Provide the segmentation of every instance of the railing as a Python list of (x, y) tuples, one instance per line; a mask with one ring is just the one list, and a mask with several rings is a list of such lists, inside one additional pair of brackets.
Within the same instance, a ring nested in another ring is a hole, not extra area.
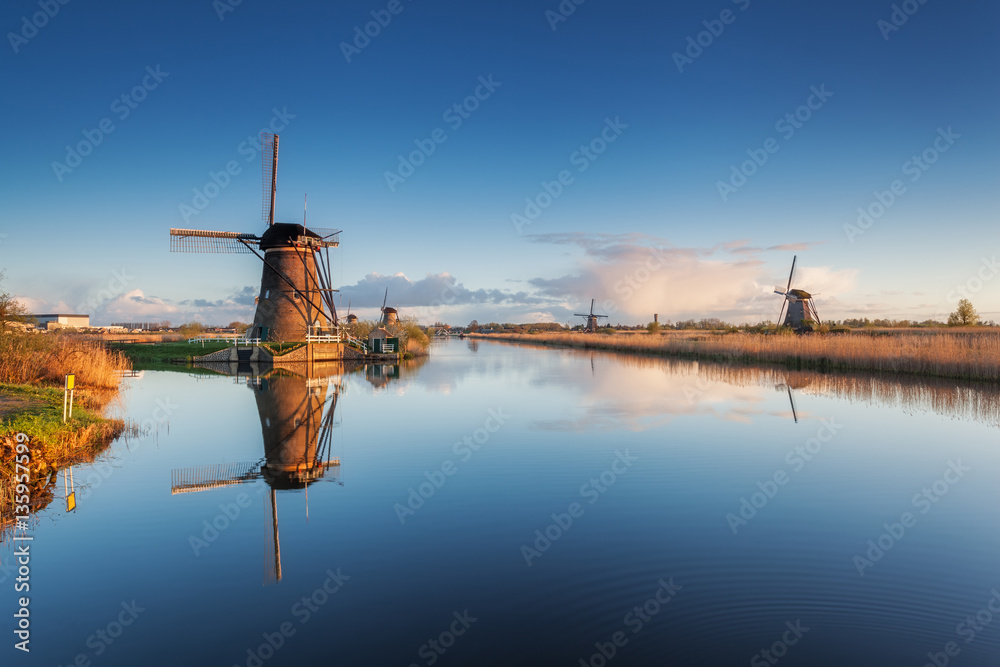
[(361, 351), (367, 354), (368, 350), (366, 342), (355, 338), (348, 333), (345, 332), (345, 336), (347, 340), (348, 344), (353, 345)]
[(337, 343), (341, 342), (342, 338), (340, 334), (310, 334), (312, 333), (306, 335), (306, 341), (312, 343)]
[(261, 338), (247, 338), (244, 336), (236, 335), (214, 336), (206, 336), (205, 335), (187, 339), (187, 343), (201, 343), (203, 347), (206, 342), (222, 342), (231, 343), (234, 345), (257, 345), (261, 343)]
[[(315, 327), (309, 326), (307, 330), (306, 343), (346, 343), (355, 347), (364, 353), (368, 352), (367, 342), (354, 337), (344, 329), (330, 330), (324, 332), (322, 328), (316, 328), (320, 333), (313, 333)], [(261, 345), (261, 338), (248, 338), (238, 335), (213, 336), (203, 335), (187, 339), (187, 343), (201, 343), (203, 347), (206, 342), (224, 342), (236, 345)], [(388, 344), (384, 349), (389, 352), (394, 352), (394, 346)]]
[(366, 353), (368, 349), (366, 342), (353, 337), (346, 329), (340, 328), (333, 330), (329, 329), (324, 333), (322, 328), (316, 327), (320, 333), (313, 333), (315, 326), (309, 326), (307, 330), (306, 341), (309, 343), (346, 343)]

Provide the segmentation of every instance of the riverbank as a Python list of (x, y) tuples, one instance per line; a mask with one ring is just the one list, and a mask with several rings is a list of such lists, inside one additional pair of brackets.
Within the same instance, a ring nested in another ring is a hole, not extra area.
[(476, 338), (529, 344), (600, 350), (727, 362), (779, 364), (793, 369), (840, 370), (907, 374), (931, 377), (973, 380), (1000, 383), (1000, 330), (981, 328), (973, 330), (943, 330), (934, 332), (897, 330), (876, 335), (858, 332), (848, 334), (770, 335), (750, 333), (726, 333), (675, 331), (607, 335), (575, 333), (557, 334), (472, 334)]
[[(222, 350), (233, 345), (227, 341), (219, 342), (192, 343), (184, 342), (124, 343), (115, 345), (114, 349), (126, 356), (135, 370), (179, 370), (178, 366), (190, 366), (194, 358)], [(193, 372), (199, 372), (197, 368)]]
[[(104, 417), (99, 406), (115, 394), (103, 393), (96, 396), (81, 391), (81, 400), (74, 405), (73, 416), (63, 423), (63, 391), (58, 388), (0, 384), (0, 535), (11, 529), (15, 518), (15, 495), (25, 495), (30, 498), (29, 509), (33, 513), (45, 508), (57, 493), (56, 482), (59, 470), (78, 464), (92, 461), (126, 430), (125, 420)], [(17, 457), (18, 433), (27, 434), (27, 459)], [(27, 469), (27, 494), (16, 494), (19, 478)]]
[[(29, 438), (28, 471), (32, 512), (51, 501), (51, 486), (59, 469), (78, 463), (91, 461), (127, 428), (122, 419), (109, 418), (104, 415), (105, 407), (117, 397), (122, 374), (132, 367), (122, 354), (76, 338), (54, 335), (30, 336), (6, 333), (0, 337), (0, 528), (6, 527), (13, 518), (13, 497), (16, 486), (16, 434), (23, 433)], [(63, 383), (66, 374), (75, 374), (74, 408), (72, 417), (63, 422)]]

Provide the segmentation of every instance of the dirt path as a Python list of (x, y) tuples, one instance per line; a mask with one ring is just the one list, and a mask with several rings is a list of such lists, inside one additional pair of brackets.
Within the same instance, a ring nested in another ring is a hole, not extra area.
[(43, 405), (41, 401), (33, 401), (24, 397), (11, 396), (0, 391), (0, 420), (11, 414), (30, 408)]

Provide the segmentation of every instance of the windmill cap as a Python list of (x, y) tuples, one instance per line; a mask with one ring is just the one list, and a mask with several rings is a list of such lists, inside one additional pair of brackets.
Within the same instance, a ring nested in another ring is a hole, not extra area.
[(799, 299), (806, 299), (811, 298), (812, 295), (810, 293), (800, 289), (793, 289), (788, 292), (792, 296)]
[(286, 247), (292, 245), (313, 245), (322, 241), (322, 237), (314, 231), (295, 223), (274, 223), (261, 235), (260, 248), (264, 249), (280, 247)]

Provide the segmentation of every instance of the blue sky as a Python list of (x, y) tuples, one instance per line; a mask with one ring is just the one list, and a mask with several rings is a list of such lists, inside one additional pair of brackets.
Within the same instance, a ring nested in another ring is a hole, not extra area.
[[(309, 193), (309, 224), (344, 229), (333, 273), (354, 313), (373, 315), (388, 284), (390, 302), (425, 322), (568, 320), (593, 299), (622, 323), (710, 317), (747, 321), (775, 318), (792, 255), (799, 255), (798, 287), (816, 292), (820, 317), (944, 317), (964, 291), (986, 318), (1000, 320), (996, 218), (999, 141), (997, 122), (1000, 5), (972, 1), (882, 2), (801, 3), (754, 0), (667, 3), (588, 0), (582, 4), (551, 2), (354, 1), (342, 2), (94, 2), (16, 1), (4, 3), (1, 66), (7, 91), (0, 106), (8, 132), (0, 176), (6, 213), (0, 225), (0, 265), (7, 273), (5, 285), (37, 311), (88, 312), (97, 324), (120, 320), (249, 321), (261, 267), (253, 256), (170, 254), (169, 227), (260, 232), (260, 157), (248, 141), (273, 122), (281, 123), (277, 219), (301, 221), (303, 194)], [(232, 161), (239, 171), (195, 215), (183, 210)], [(399, 166), (419, 145), (435, 148), (411, 174)], [(354, 38), (380, 16), (384, 24), (367, 43)], [(88, 154), (76, 163), (66, 149), (81, 144)], [(859, 207), (878, 214), (858, 225)]]

